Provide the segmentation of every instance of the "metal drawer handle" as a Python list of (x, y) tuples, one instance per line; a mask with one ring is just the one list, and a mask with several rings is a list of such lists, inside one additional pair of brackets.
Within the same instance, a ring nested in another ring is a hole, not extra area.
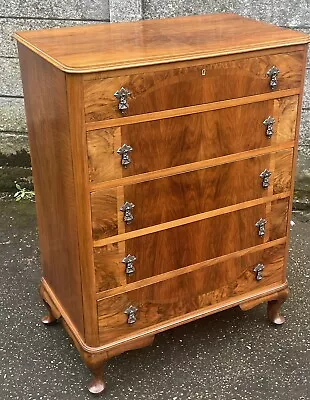
[(128, 168), (127, 167), (132, 161), (129, 153), (133, 151), (133, 149), (130, 145), (124, 144), (117, 150), (117, 152), (120, 156), (121, 154), (121, 164), (124, 168)]
[(274, 132), (273, 131), (275, 120), (272, 116), (269, 116), (268, 118), (263, 121), (263, 123), (266, 127), (266, 134), (267, 138), (271, 138)]
[(126, 264), (125, 265), (125, 273), (128, 275), (130, 275), (134, 273), (135, 272), (134, 261), (136, 261), (136, 257), (133, 255), (128, 254), (124, 259), (123, 257), (122, 263)]
[(122, 211), (124, 213), (123, 220), (126, 224), (130, 224), (133, 221), (134, 217), (132, 213), (132, 211), (135, 206), (134, 204), (126, 201), (120, 209), (120, 211)]
[(259, 281), (263, 279), (263, 277), (262, 273), (265, 267), (264, 264), (259, 263), (253, 270), (256, 274), (256, 280)]
[(120, 89), (114, 93), (114, 95), (119, 101), (118, 108), (122, 115), (126, 115), (128, 110), (129, 106), (127, 102), (128, 97), (131, 95), (131, 92), (127, 89), (123, 87), (120, 88), (122, 89)]
[(269, 184), (270, 184), (269, 179), (272, 174), (272, 172), (266, 169), (260, 174), (260, 178), (262, 178), (262, 186), (264, 189), (268, 188)]
[(136, 321), (137, 320), (136, 315), (137, 310), (138, 312), (138, 308), (132, 305), (130, 305), (124, 312), (127, 316), (127, 323), (130, 324), (134, 324)]
[(265, 226), (267, 222), (265, 219), (261, 218), (260, 217), (259, 221), (256, 222), (255, 226), (258, 227), (258, 234), (261, 238), (262, 237), (265, 235)]
[(277, 88), (278, 83), (278, 79), (277, 79), (280, 72), (280, 70), (275, 66), (273, 66), (268, 70), (267, 75), (270, 79), (270, 80), (269, 84), (271, 89), (274, 90)]

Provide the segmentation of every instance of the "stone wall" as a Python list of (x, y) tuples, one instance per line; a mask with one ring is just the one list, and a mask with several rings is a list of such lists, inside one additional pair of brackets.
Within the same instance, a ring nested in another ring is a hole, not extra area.
[[(159, 18), (218, 12), (233, 12), (285, 27), (289, 27), (310, 34), (310, 0), (223, 0), (219, 1), (213, 0), (208, 1), (198, 0), (106, 0), (24, 0), (22, 6), (20, 0), (9, 0), (0, 5), (0, 21), (2, 34), (0, 40), (0, 134), (1, 138), (0, 155), (0, 163), (23, 164), (27, 158), (26, 126), (24, 117), (22, 91), (15, 43), (10, 36), (16, 30), (41, 28), (103, 22), (114, 22), (143, 19)], [(310, 62), (308, 62), (306, 85), (303, 105), (301, 138), (299, 148), (298, 175), (296, 186), (299, 192), (310, 192)]]
[(16, 31), (78, 25), (110, 21), (108, 0), (6, 0), (0, 2), (0, 24), (1, 28), (0, 43), (0, 191), (13, 190), (15, 186), (14, 181), (25, 180), (24, 187), (30, 179), (31, 175), (23, 100), (23, 95), (17, 53), (17, 46), (11, 35)]

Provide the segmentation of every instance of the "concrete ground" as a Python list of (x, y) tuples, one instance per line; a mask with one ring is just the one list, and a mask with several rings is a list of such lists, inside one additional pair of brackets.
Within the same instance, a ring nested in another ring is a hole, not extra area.
[[(289, 268), (289, 279), (292, 295), (282, 308), (288, 322), (280, 327), (269, 326), (265, 318), (265, 305), (243, 313), (239, 308), (231, 309), (166, 332), (157, 336), (152, 347), (125, 353), (109, 361), (106, 367), (106, 377), (107, 389), (103, 397), (107, 400), (117, 399), (218, 400), (306, 400), (310, 399), (310, 334), (309, 304), (310, 252), (309, 242), (310, 234), (310, 215), (305, 212), (294, 212)], [(39, 298), (37, 289), (40, 278), (40, 268), (35, 216), (33, 203), (18, 203), (3, 197), (0, 201), (0, 342), (0, 400), (39, 400), (43, 399), (74, 400), (94, 398), (84, 389), (91, 375), (81, 361), (78, 354), (60, 325), (45, 327), (39, 321), (45, 309)]]

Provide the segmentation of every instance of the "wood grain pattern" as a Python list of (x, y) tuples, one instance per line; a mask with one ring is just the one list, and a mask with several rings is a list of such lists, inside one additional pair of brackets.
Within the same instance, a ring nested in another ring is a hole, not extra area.
[[(280, 52), (283, 53), (289, 53), (297, 51), (304, 51), (305, 44), (283, 46), (258, 50), (254, 50), (247, 52), (246, 57), (250, 58), (254, 57), (277, 54)], [(167, 63), (159, 63), (157, 64), (148, 65), (126, 68), (126, 76), (127, 75), (136, 75), (151, 72), (167, 70)], [(119, 76), (125, 72), (120, 69), (112, 69), (103, 71), (84, 73), (83, 76), (83, 80), (99, 80)], [(230, 54), (225, 54), (216, 56), (216, 62), (224, 62), (234, 60), (243, 59), (245, 56), (243, 53), (232, 53)], [(188, 60), (174, 61), (170, 64), (175, 68), (196, 66), (198, 62), (197, 59), (186, 59)], [(207, 65), (214, 63), (215, 57), (210, 55), (209, 57), (199, 58), (199, 63)]]
[(285, 151), (272, 154), (275, 163), (271, 165), (270, 171), (274, 174), (270, 176), (270, 187), (272, 187), (272, 194), (276, 194), (285, 192), (291, 190), (292, 180), (293, 154), (293, 150)]
[(291, 96), (299, 95), (301, 91), (300, 87), (288, 89), (278, 91), (274, 91), (266, 93), (244, 97), (220, 101), (173, 109), (150, 113), (124, 117), (122, 116), (118, 118), (110, 119), (99, 121), (89, 122), (85, 124), (87, 131), (91, 131), (111, 127), (115, 127), (133, 124), (158, 120), (193, 114), (223, 109), (242, 105), (251, 104), (259, 102), (279, 99)]
[(170, 221), (164, 223), (141, 229), (135, 230), (130, 232), (120, 233), (116, 236), (114, 236), (103, 239), (93, 241), (93, 247), (100, 247), (120, 241), (125, 241), (134, 238), (177, 227), (221, 215), (230, 213), (236, 211), (245, 209), (259, 205), (266, 204), (269, 209), (268, 203), (282, 199), (286, 199), (291, 196), (290, 191), (281, 193), (271, 196), (263, 197), (256, 199), (209, 211), (176, 220)]
[[(132, 95), (128, 98), (128, 109), (126, 115), (130, 116), (143, 114), (207, 103), (253, 95), (271, 92), (267, 71), (275, 64), (281, 71), (279, 76), (277, 90), (299, 87), (301, 82), (303, 51), (286, 54), (269, 55), (206, 65), (200, 65), (175, 69), (169, 68), (165, 71), (135, 75), (128, 75), (100, 80), (85, 81), (84, 86), (85, 108), (85, 118), (87, 122), (116, 118), (121, 116), (118, 107), (118, 101), (113, 94), (122, 87), (129, 89)], [(202, 70), (206, 70), (203, 76)]]
[[(242, 256), (270, 248), (279, 245), (285, 244), (287, 240), (286, 236), (273, 241), (265, 242), (261, 244), (217, 257), (184, 267), (174, 270), (168, 271), (159, 275), (153, 276), (129, 283), (125, 282), (124, 286), (119, 286), (99, 292), (97, 292), (96, 297), (99, 300), (116, 295), (122, 293), (129, 292), (136, 289), (146, 286), (148, 286), (154, 283), (165, 280), (170, 279), (177, 276), (186, 274), (204, 267), (220, 263), (232, 259), (242, 257)], [(124, 250), (119, 248), (119, 253), (123, 252), (125, 255), (125, 246)], [(121, 242), (124, 243), (124, 247), (126, 242)]]
[(269, 219), (271, 221), (267, 225), (269, 236), (269, 240), (274, 240), (280, 237), (286, 236), (287, 232), (287, 227), (289, 226), (290, 218), (288, 206), (291, 199), (281, 199), (276, 202), (272, 203), (271, 211)]
[(91, 216), (90, 201), (88, 181), (87, 150), (83, 103), (82, 77), (79, 75), (66, 75), (66, 85), (68, 108), (68, 115), (70, 127), (71, 143), (72, 165), (74, 177), (75, 191), (75, 215), (77, 220), (79, 255), (79, 261), (81, 272), (81, 278), (83, 309), (83, 314), (85, 337), (85, 342), (92, 347), (98, 345), (98, 335), (96, 323), (97, 317), (97, 310), (95, 304), (95, 277), (93, 265), (93, 258), (91, 234)]
[[(123, 220), (123, 213), (120, 209), (121, 202), (117, 199), (118, 188), (94, 192), (91, 195), (93, 239), (98, 240), (119, 234), (121, 228), (124, 233), (201, 213), (266, 196), (284, 192), (290, 189), (292, 160), (293, 154), (292, 149), (274, 154), (276, 168), (271, 167), (270, 155), (268, 155), (209, 168), (145, 182), (134, 185), (128, 185), (122, 188), (122, 202), (127, 201), (135, 204), (133, 211), (134, 219), (128, 226)], [(259, 174), (266, 169), (270, 170), (272, 174), (270, 180), (276, 189), (270, 193), (262, 187), (262, 180)]]
[[(301, 119), (302, 109), (302, 98), (304, 91), (306, 75), (306, 69), (308, 57), (308, 46), (304, 47), (303, 71), (301, 84), (302, 88), (300, 93), (298, 107), (296, 111), (296, 131), (294, 147), (294, 156), (292, 170), (292, 176), (295, 177), (297, 164), (298, 150), (299, 135)], [(290, 219), (293, 207), (294, 189), (294, 179), (291, 186), (291, 196), (289, 205), (289, 209), (288, 213)], [(283, 272), (283, 276), (286, 277), (286, 270), (288, 262), (289, 250), (289, 245), (287, 245), (285, 257), (285, 268)], [(290, 237), (290, 223), (287, 226), (287, 234), (288, 240)]]
[[(281, 283), (284, 253), (284, 246), (282, 245), (262, 252), (254, 253), (240, 258), (204, 268), (197, 271), (148, 286), (140, 289), (99, 301), (98, 303), (99, 329), (101, 344), (120, 338), (139, 330), (207, 306), (213, 307), (226, 299), (246, 293), (251, 293), (251, 291), (275, 283)], [(123, 311), (132, 304), (138, 308), (136, 324), (127, 325), (127, 318)], [(257, 281), (253, 269), (259, 263), (264, 263), (263, 280)]]
[[(49, 323), (60, 317), (84, 360), (96, 377), (89, 390), (96, 393), (103, 390), (102, 365), (105, 360), (124, 351), (151, 343), (156, 333), (236, 305), (247, 308), (268, 300), (268, 318), (276, 323), (284, 322), (278, 311), (281, 300), (287, 292), (286, 267), (294, 172), (297, 152), (297, 141), (308, 36), (230, 14), (177, 19), (18, 33), (19, 45), (36, 194), (43, 272), (41, 295), (51, 309), (44, 322)], [(132, 91), (127, 116), (120, 115), (114, 94), (123, 85)], [(133, 147), (132, 162), (126, 170), (121, 167), (117, 150), (124, 142)], [(123, 223), (120, 208), (125, 201), (135, 202), (134, 222), (128, 226)], [(275, 91), (271, 90), (266, 72), (273, 64), (280, 68), (279, 85)], [(121, 259), (130, 253), (136, 256), (134, 273), (128, 277)], [(129, 326), (124, 310), (131, 305), (138, 307), (137, 322)], [(270, 115), (276, 119), (272, 139), (266, 139), (264, 121)], [(269, 187), (263, 190), (259, 174), (266, 168), (272, 172)], [(265, 235), (260, 238), (256, 223), (261, 217), (267, 220)], [(264, 263), (263, 280), (258, 280), (254, 268), (259, 263)]]
[[(255, 224), (260, 218), (266, 218), (266, 205), (262, 204), (254, 207), (210, 218), (200, 221), (128, 240), (125, 243), (125, 253), (122, 241), (101, 247), (94, 248), (94, 258), (96, 274), (97, 292), (106, 290), (170, 271), (241, 250), (264, 243), (266, 239), (258, 236)], [(285, 236), (285, 231), (288, 199), (272, 202), (272, 216), (267, 223), (270, 240), (274, 240)], [(125, 267), (121, 260), (128, 254), (135, 255), (137, 259), (134, 264), (137, 272), (130, 276), (125, 275)]]
[(68, 113), (65, 74), (54, 67), (22, 45), (19, 45), (19, 54), (25, 98), (25, 103), (32, 167), (36, 197), (36, 206), (41, 255), (41, 262), (44, 277), (59, 299), (82, 337), (84, 336), (83, 314), (78, 239), (75, 203), (75, 188), (72, 164), (70, 129), (68, 118)]
[[(296, 121), (295, 120), (298, 99), (297, 95), (291, 97), (245, 105), (219, 110), (160, 120), (92, 131), (87, 134), (89, 174), (91, 183), (99, 183), (177, 166), (260, 148), (268, 147), (272, 145), (288, 142), (294, 139)], [(121, 165), (121, 157), (117, 153), (117, 149), (125, 143), (133, 147), (131, 155), (132, 162), (125, 169)], [(277, 121), (275, 125), (275, 134), (271, 140), (267, 138), (265, 134), (266, 128), (263, 122), (269, 115), (273, 115)]]
[(301, 32), (297, 32), (256, 21), (233, 14), (226, 14), (222, 13), (151, 21), (140, 21), (132, 23), (106, 24), (101, 24), (90, 26), (22, 32), (15, 33), (15, 38), (23, 43), (60, 68), (68, 72), (90, 72), (177, 61), (187, 60), (233, 53), (240, 53), (253, 50), (265, 49), (309, 42), (309, 37)]
[(125, 186), (129, 184), (135, 184), (156, 179), (162, 178), (207, 168), (243, 160), (277, 152), (294, 148), (294, 140), (291, 141), (266, 147), (256, 149), (234, 154), (230, 154), (212, 159), (195, 162), (190, 164), (186, 164), (161, 170), (126, 177), (104, 182), (94, 184), (90, 184), (89, 188), (92, 193), (104, 189)]

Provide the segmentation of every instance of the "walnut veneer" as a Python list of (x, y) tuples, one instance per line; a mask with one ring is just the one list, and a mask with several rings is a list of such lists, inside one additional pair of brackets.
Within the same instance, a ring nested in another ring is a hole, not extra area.
[(230, 14), (211, 15), (129, 23), (99, 25), (15, 33), (18, 43), (36, 198), (43, 275), (40, 293), (49, 310), (43, 321), (46, 325), (60, 318), (94, 377), (88, 389), (93, 393), (101, 393), (105, 386), (102, 375), (104, 361), (122, 352), (151, 344), (156, 333), (236, 305), (245, 310), (268, 301), (268, 319), (278, 325), (285, 321), (278, 311), (288, 294), (286, 275), (289, 228), (308, 38), (303, 34)]

